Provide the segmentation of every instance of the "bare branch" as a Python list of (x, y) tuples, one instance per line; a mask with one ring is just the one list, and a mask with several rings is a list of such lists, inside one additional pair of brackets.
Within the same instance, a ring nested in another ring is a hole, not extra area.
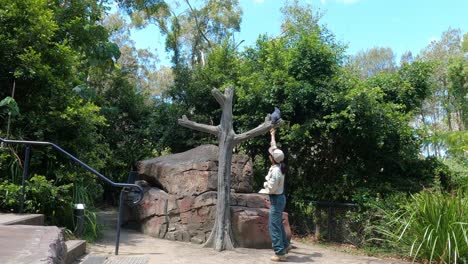
[(191, 121), (185, 116), (187, 115), (183, 115), (182, 118), (183, 119), (178, 119), (178, 124), (185, 127), (190, 128), (195, 130), (212, 134), (216, 136), (218, 136), (219, 130), (219, 126), (213, 126), (204, 124), (200, 124), (193, 121)]
[(237, 135), (235, 135), (234, 139), (235, 145), (239, 144), (248, 139), (267, 133), (271, 128), (275, 128), (280, 126), (282, 124), (282, 120), (276, 124), (272, 123), (269, 115), (267, 115), (264, 122), (257, 127), (244, 133)]
[(234, 94), (234, 87), (231, 85), (230, 85), (226, 87), (225, 90), (224, 94), (226, 98), (231, 97), (229, 98), (233, 98)]
[(223, 106), (225, 102), (226, 97), (217, 89), (215, 88), (214, 87), (211, 91), (212, 94), (220, 105), (221, 106)]
[(194, 16), (195, 20), (196, 26), (199, 32), (202, 36), (207, 42), (208, 43), (208, 47), (211, 48), (211, 46), (212, 46), (210, 41), (206, 36), (200, 27), (197, 14), (196, 14), (189, 1), (190, 0), (185, 0), (185, 1), (189, 7)]

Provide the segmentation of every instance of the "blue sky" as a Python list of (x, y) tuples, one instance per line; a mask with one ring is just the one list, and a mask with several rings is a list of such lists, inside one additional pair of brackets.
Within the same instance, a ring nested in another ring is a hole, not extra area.
[[(439, 39), (442, 33), (449, 28), (460, 28), (464, 34), (468, 31), (468, 0), (333, 0), (302, 0), (325, 13), (321, 23), (333, 32), (338, 40), (348, 45), (347, 54), (354, 54), (358, 51), (368, 49), (376, 46), (392, 48), (397, 56), (396, 61), (403, 52), (410, 50), (413, 55), (417, 54), (433, 40)], [(284, 4), (284, 0), (239, 0), (243, 13), (241, 28), (241, 32), (235, 35), (236, 41), (245, 40), (243, 46), (253, 45), (260, 34), (267, 34), (273, 36), (278, 35), (280, 31), (281, 17), (280, 9)], [(138, 48), (147, 48), (156, 49), (161, 64), (169, 65), (168, 55), (164, 51), (164, 39), (156, 28), (153, 26), (146, 29), (132, 32), (132, 37), (135, 41)]]

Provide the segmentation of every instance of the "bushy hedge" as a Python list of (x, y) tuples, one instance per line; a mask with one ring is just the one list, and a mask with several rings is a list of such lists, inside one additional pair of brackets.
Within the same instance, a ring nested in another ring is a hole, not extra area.
[[(26, 180), (24, 195), (24, 204), (23, 211), (26, 213), (39, 213), (43, 214), (47, 217), (46, 221), (51, 224), (55, 224), (59, 223), (64, 224), (69, 227), (73, 227), (73, 199), (72, 192), (73, 184), (62, 185), (56, 186), (53, 180), (47, 180), (44, 176), (38, 175), (34, 175), (27, 182)], [(5, 180), (0, 185), (0, 207), (4, 211), (16, 212), (20, 206), (22, 191), (22, 186)]]
[(378, 232), (384, 236), (386, 242), (393, 246), (395, 250), (400, 251), (416, 260), (420, 260), (441, 263), (466, 263), (468, 254), (468, 198), (460, 193), (451, 195), (442, 193), (438, 191), (423, 191), (423, 192), (413, 195), (409, 201), (397, 210), (384, 210), (384, 222), (377, 228)]
[[(33, 175), (30, 179), (25, 182), (23, 213), (35, 213), (44, 214), (45, 218), (46, 224), (64, 227), (73, 232), (77, 226), (74, 211), (74, 201), (81, 201), (86, 205), (85, 214), (83, 236), (89, 240), (95, 240), (100, 234), (100, 228), (97, 224), (93, 206), (93, 202), (97, 196), (101, 194), (99, 186), (95, 183), (91, 184), (87, 187), (83, 186), (83, 183), (59, 185), (55, 184), (54, 180), (47, 180), (46, 177), (39, 175)], [(0, 207), (2, 212), (18, 212), (20, 205), (23, 193), (21, 184), (17, 184), (4, 179), (0, 184)]]

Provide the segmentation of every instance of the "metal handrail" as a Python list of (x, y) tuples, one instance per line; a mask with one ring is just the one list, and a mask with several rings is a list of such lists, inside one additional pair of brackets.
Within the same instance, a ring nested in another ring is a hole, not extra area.
[(137, 189), (139, 193), (139, 197), (134, 203), (136, 204), (140, 202), (143, 197), (143, 189), (140, 185), (125, 183), (116, 183), (106, 177), (88, 165), (77, 158), (54, 143), (42, 141), (33, 141), (15, 140), (11, 140), (5, 139), (0, 137), (0, 141), (4, 143), (11, 144), (23, 144), (28, 146), (34, 145), (38, 145), (51, 146), (57, 150), (61, 152), (94, 174), (112, 186), (122, 188), (126, 187), (130, 188)]
[(315, 205), (319, 207), (358, 207), (358, 204), (352, 203), (335, 202), (331, 201), (310, 201), (310, 203)]
[(51, 146), (60, 152), (64, 154), (74, 161), (112, 186), (122, 188), (120, 198), (119, 204), (118, 227), (118, 231), (116, 241), (115, 255), (118, 255), (120, 237), (121, 213), (123, 200), (122, 197), (124, 188), (128, 188), (135, 189), (139, 195), (137, 199), (133, 200), (134, 205), (138, 203), (143, 199), (144, 191), (142, 187), (138, 185), (129, 183), (118, 183), (114, 182), (103, 175), (91, 167), (57, 145), (51, 142), (39, 141), (10, 140), (6, 139), (0, 137), (0, 142), (8, 144), (21, 144), (26, 145), (25, 160), (23, 171), (22, 184), (22, 195), (20, 205), (20, 214), (23, 210), (24, 199), (25, 193), (25, 181), (28, 176), (29, 172), (29, 164), (30, 160), (31, 146), (36, 145), (47, 146)]

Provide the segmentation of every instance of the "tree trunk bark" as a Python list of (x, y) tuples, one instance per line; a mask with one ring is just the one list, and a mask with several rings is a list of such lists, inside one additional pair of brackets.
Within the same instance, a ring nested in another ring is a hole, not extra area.
[(457, 115), (457, 121), (458, 127), (458, 131), (464, 131), (465, 129), (464, 125), (463, 120), (462, 110), (460, 109), (456, 111)]
[(211, 234), (204, 247), (213, 247), (215, 250), (220, 251), (227, 249), (233, 249), (234, 247), (233, 239), (231, 229), (230, 195), (231, 177), (231, 168), (233, 144), (233, 136), (223, 133), (220, 139), (219, 152), (218, 183), (217, 187), (218, 191), (216, 210), (216, 220)]
[(233, 91), (233, 87), (227, 87), (222, 102), (222, 115), (220, 127), (219, 142), (219, 153), (218, 158), (219, 162), (218, 167), (218, 180), (217, 189), (218, 187), (217, 206), (215, 224), (209, 238), (205, 244), (205, 247), (213, 247), (215, 250), (220, 251), (234, 248), (233, 238), (231, 228), (230, 197), (231, 175), (232, 152), (234, 147), (234, 138), (235, 134), (233, 130), (232, 121), (232, 111)]

